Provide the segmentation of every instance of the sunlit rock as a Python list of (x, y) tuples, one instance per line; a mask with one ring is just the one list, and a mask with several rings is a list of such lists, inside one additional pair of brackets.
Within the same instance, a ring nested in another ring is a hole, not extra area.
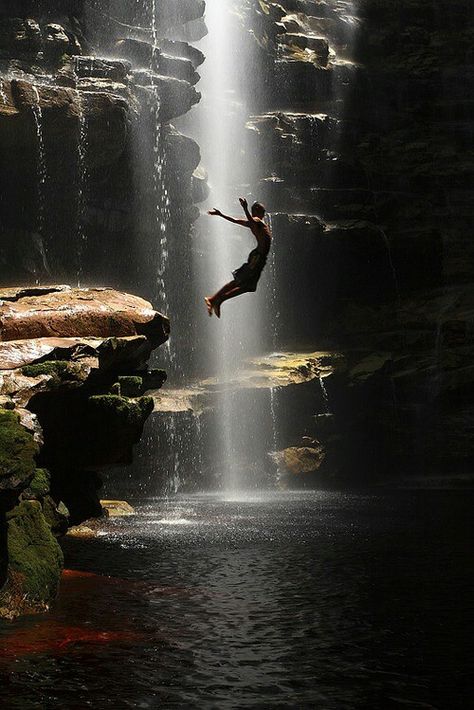
[(311, 446), (290, 447), (281, 451), (270, 454), (277, 465), (280, 481), (291, 487), (305, 486), (314, 487), (315, 483), (314, 476), (320, 469), (325, 459), (326, 454), (323, 446), (315, 443)]
[(134, 296), (109, 289), (71, 289), (35, 296), (25, 296), (15, 301), (5, 302), (0, 306), (1, 341), (57, 337), (117, 337), (145, 335), (156, 348), (167, 339), (169, 331), (168, 320), (153, 310), (148, 302)]
[(131, 63), (125, 59), (121, 60), (111, 59), (105, 59), (92, 56), (73, 56), (72, 59), (74, 70), (79, 78), (90, 77), (109, 79), (113, 81), (125, 81), (132, 67)]
[(106, 512), (108, 517), (124, 517), (135, 514), (134, 508), (126, 501), (116, 500), (101, 500), (100, 502), (103, 508)]

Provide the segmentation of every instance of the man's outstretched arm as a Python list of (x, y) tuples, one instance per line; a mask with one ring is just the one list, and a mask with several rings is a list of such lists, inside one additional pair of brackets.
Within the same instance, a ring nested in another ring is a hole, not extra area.
[(248, 220), (244, 220), (225, 215), (218, 209), (214, 208), (214, 209), (208, 211), (208, 214), (212, 216), (219, 216), (226, 220), (238, 225), (246, 227), (250, 227), (250, 223)]
[(248, 203), (246, 199), (247, 198), (239, 198), (239, 201), (244, 211), (246, 216), (249, 223), (249, 225), (254, 221), (253, 218), (250, 213), (248, 207)]

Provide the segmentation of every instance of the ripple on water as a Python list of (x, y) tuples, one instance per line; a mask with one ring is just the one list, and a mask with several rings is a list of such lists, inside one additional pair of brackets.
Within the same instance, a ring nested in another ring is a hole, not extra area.
[(86, 575), (78, 571), (64, 575), (61, 597), (50, 615), (0, 625), (0, 675), (5, 679), (6, 707), (107, 707), (144, 707), (263, 708), (284, 707), (333, 709), (419, 707), (464, 708), (468, 690), (466, 660), (470, 655), (473, 576), (466, 543), (472, 530), (471, 494), (411, 492), (380, 496), (330, 493), (274, 495), (228, 501), (210, 496), (145, 501), (132, 517), (108, 521), (104, 536), (92, 540), (66, 539), (66, 559), (90, 571)]

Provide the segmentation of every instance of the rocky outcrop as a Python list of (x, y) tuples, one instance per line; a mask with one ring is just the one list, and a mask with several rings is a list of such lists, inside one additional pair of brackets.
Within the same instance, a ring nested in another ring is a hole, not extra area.
[(108, 289), (74, 289), (62, 287), (2, 289), (0, 303), (0, 613), (7, 617), (46, 609), (55, 595), (62, 565), (62, 554), (57, 540), (71, 525), (103, 514), (98, 493), (101, 486), (100, 470), (132, 461), (132, 447), (139, 441), (145, 422), (153, 408), (153, 399), (142, 395), (151, 386), (158, 389), (167, 377), (162, 371), (147, 371), (146, 364), (151, 352), (169, 337), (169, 321), (142, 299)]
[[(239, 485), (251, 489), (278, 485), (288, 487), (299, 482), (309, 487), (318, 481), (329, 485), (332, 476), (330, 466), (320, 470), (317, 480), (313, 475), (313, 469), (301, 477), (291, 471), (287, 474), (279, 461), (280, 447), (316, 446), (323, 461), (327, 456), (327, 444), (316, 440), (314, 433), (314, 410), (319, 408), (325, 412), (327, 405), (327, 395), (323, 382), (333, 373), (345, 368), (344, 360), (338, 352), (282, 352), (245, 361), (240, 369), (228, 377), (202, 379), (181, 387), (167, 387), (157, 392), (150, 392), (154, 400), (154, 409), (145, 427), (144, 434), (131, 464), (106, 476), (106, 491), (115, 491), (125, 497), (131, 493), (130, 480), (145, 493), (214, 490), (225, 489), (228, 484), (226, 477), (233, 465), (238, 469)], [(301, 443), (302, 432), (311, 438), (311, 444)], [(261, 413), (257, 422), (254, 415), (255, 411)]]
[[(120, 7), (121, 17), (104, 2), (99, 5), (76, 2), (49, 5), (35, 0), (25, 0), (21, 8), (7, 2), (0, 9), (0, 151), (4, 158), (0, 170), (0, 279), (3, 285), (25, 282), (50, 282), (113, 283), (123, 290), (137, 292), (183, 319), (189, 317), (167, 269), (167, 259), (175, 257), (175, 249), (191, 251), (187, 236), (198, 213), (192, 202), (206, 196), (205, 179), (198, 190), (192, 175), (200, 160), (198, 146), (171, 126), (170, 121), (187, 112), (201, 97), (194, 87), (199, 77), (196, 70), (205, 58), (182, 37), (189, 25), (189, 34), (204, 12), (204, 2), (155, 3), (156, 16), (152, 17), (152, 6)], [(160, 270), (168, 292), (166, 302), (154, 276)], [(160, 249), (161, 225), (166, 225), (167, 250)]]
[[(371, 0), (351, 4), (285, 0), (276, 3), (264, 0), (251, 6), (243, 19), (249, 48), (266, 79), (261, 86), (256, 78), (247, 97), (253, 112), (247, 124), (251, 151), (260, 157), (254, 190), (272, 213), (277, 284), (275, 299), (280, 323), (279, 346), (310, 341), (343, 353), (346, 366), (325, 378), (331, 411), (315, 409), (313, 427), (305, 432), (328, 449), (322, 469), (331, 465), (342, 483), (392, 482), (402, 475), (469, 471), (473, 462), (472, 433), (474, 414), (468, 400), (473, 384), (470, 362), (471, 339), (472, 243), (465, 240), (471, 228), (472, 114), (466, 92), (472, 80), (469, 20), (474, 10), (466, 0), (438, 3), (436, 7), (417, 0), (400, 4)], [(323, 480), (320, 470), (312, 476), (317, 486)], [(294, 296), (295, 273), (298, 280), (298, 301)], [(289, 446), (304, 449), (300, 438)], [(299, 317), (302, 302), (305, 316)]]

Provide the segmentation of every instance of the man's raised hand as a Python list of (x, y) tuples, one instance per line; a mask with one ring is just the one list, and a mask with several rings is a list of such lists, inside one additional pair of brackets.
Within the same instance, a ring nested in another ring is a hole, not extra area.
[(246, 198), (239, 197), (239, 201), (244, 210), (248, 208), (248, 203)]
[(208, 211), (208, 213), (209, 215), (214, 216), (222, 216), (222, 215), (221, 211), (216, 208), (214, 208)]

